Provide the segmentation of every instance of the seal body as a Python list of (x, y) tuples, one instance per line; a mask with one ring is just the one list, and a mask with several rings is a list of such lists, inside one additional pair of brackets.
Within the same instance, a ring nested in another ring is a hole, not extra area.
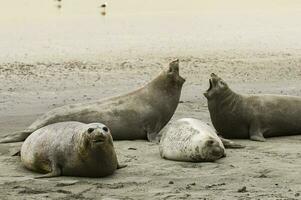
[(214, 74), (212, 74), (209, 81), (210, 87), (204, 95), (207, 97), (209, 110), (212, 123), (219, 134), (226, 138), (237, 138), (244, 139), (249, 138), (256, 141), (265, 141), (265, 137), (284, 136), (301, 134), (301, 98), (296, 96), (276, 95), (270, 95), (266, 94), (258, 95), (241, 95), (233, 92), (221, 78)]
[(225, 156), (225, 149), (223, 143), (217, 135), (214, 129), (205, 123), (199, 120), (191, 118), (183, 118), (174, 122), (163, 131), (162, 136), (159, 147), (161, 157), (169, 160), (186, 161), (198, 162), (205, 161), (214, 161), (224, 156)]
[(181, 92), (182, 86), (185, 81), (179, 74), (179, 61), (177, 60), (170, 63), (167, 69), (162, 72), (158, 77), (143, 87), (133, 92), (120, 96), (94, 102), (76, 104), (63, 106), (50, 111), (39, 118), (25, 130), (7, 136), (0, 141), (1, 143), (22, 141), (34, 131), (49, 124), (66, 121), (77, 121), (85, 123), (101, 122), (110, 127), (112, 135), (115, 140), (148, 139), (151, 141), (155, 140), (158, 132), (166, 125), (173, 115), (177, 107)]
[(104, 124), (98, 123), (85, 124), (78, 122), (62, 122), (49, 125), (37, 130), (26, 139), (21, 148), (21, 161), (25, 167), (31, 170), (47, 174), (40, 177), (51, 177), (63, 175), (68, 176), (101, 177), (112, 174), (118, 167), (118, 163), (110, 131)]

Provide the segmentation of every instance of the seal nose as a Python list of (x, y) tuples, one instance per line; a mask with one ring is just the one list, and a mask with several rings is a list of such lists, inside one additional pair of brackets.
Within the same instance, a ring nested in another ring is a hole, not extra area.
[(213, 147), (212, 154), (214, 156), (215, 156), (219, 157), (224, 155), (224, 149), (219, 147), (215, 147), (214, 149)]
[(98, 143), (99, 142), (103, 142), (107, 140), (108, 139), (108, 135), (105, 131), (105, 130), (109, 131), (110, 130), (106, 127), (99, 127), (95, 129), (92, 136), (93, 141)]
[(211, 73), (211, 77), (214, 78), (212, 77), (216, 77), (218, 76), (214, 73)]
[(179, 63), (179, 59), (177, 59), (173, 60), (170, 64), (174, 64), (178, 65)]

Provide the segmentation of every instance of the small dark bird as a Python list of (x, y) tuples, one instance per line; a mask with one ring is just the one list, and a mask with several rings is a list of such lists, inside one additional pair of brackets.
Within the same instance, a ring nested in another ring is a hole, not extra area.
[(104, 16), (106, 15), (106, 11), (107, 3), (106, 2), (102, 4), (98, 7), (101, 7), (102, 9), (101, 8), (102, 12), (101, 10), (101, 15)]

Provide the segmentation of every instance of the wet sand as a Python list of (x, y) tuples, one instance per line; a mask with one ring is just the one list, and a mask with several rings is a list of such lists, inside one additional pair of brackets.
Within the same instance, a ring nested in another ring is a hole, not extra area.
[[(63, 177), (40, 180), (32, 179), (36, 174), (23, 168), (18, 157), (11, 157), (10, 154), (20, 147), (21, 143), (0, 145), (0, 169), (1, 199), (93, 199), (97, 198), (110, 199), (300, 199), (301, 177), (300, 171), (301, 161), (300, 145), (301, 136), (271, 138), (265, 143), (241, 140), (236, 141), (247, 146), (245, 149), (227, 150), (227, 157), (212, 163), (194, 163), (167, 161), (160, 158), (157, 145), (144, 141), (115, 141), (115, 146), (120, 162), (129, 166), (118, 171), (112, 176), (98, 179), (69, 177)], [(136, 59), (120, 58), (113, 61), (86, 62), (42, 63), (28, 64), (22, 63), (0, 64), (1, 106), (0, 119), (1, 135), (25, 128), (38, 116), (52, 108), (66, 104), (93, 100), (116, 95), (140, 87), (155, 77), (172, 58), (147, 57)], [(243, 54), (220, 53), (203, 55), (202, 57), (180, 57), (181, 63), (181, 73), (187, 80), (184, 86), (180, 104), (173, 118), (188, 117), (193, 117), (210, 122), (209, 115), (205, 99), (202, 94), (208, 87), (208, 77), (211, 72), (215, 72), (224, 78), (235, 91), (247, 93), (265, 93), (301, 95), (301, 56), (300, 52), (290, 53), (276, 53), (258, 54), (250, 52)]]
[(252, 50), (259, 53), (292, 51), (301, 49), (301, 19), (301, 2), (297, 0), (277, 0), (277, 2), (270, 0), (247, 0), (243, 1), (235, 0), (222, 1), (218, 0), (192, 0), (188, 2), (180, 0), (147, 0), (143, 1), (137, 0), (121, 0), (107, 1), (106, 15), (102, 16), (100, 7), (103, 1), (97, 0), (84, 1), (80, 0), (61, 0), (61, 9), (57, 9), (58, 2), (53, 0), (13, 0), (7, 1), (3, 0), (0, 9), (0, 62), (65, 62), (71, 60), (89, 61), (108, 60), (113, 60), (119, 57), (130, 58), (142, 58), (146, 55), (155, 57), (184, 56), (192, 56), (197, 57), (202, 56), (207, 52), (212, 54), (223, 51), (238, 52)]

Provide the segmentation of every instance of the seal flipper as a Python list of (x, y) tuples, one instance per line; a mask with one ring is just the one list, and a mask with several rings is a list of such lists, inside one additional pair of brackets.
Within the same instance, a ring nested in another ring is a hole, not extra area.
[(25, 140), (33, 131), (29, 130), (23, 130), (25, 131), (21, 131), (15, 132), (12, 134), (6, 136), (0, 140), (0, 143), (7, 143), (20, 142)]
[(245, 148), (245, 146), (243, 145), (238, 144), (230, 140), (226, 139), (222, 138), (224, 137), (219, 136), (219, 137), (221, 140), (225, 148), (233, 148), (231, 149)]
[(127, 167), (127, 165), (125, 164), (121, 164), (117, 163), (117, 169), (119, 169)]
[(258, 126), (253, 125), (253, 126), (250, 127), (249, 134), (251, 140), (256, 141), (265, 142), (266, 140), (263, 135), (263, 133)]
[(157, 138), (158, 134), (157, 132), (152, 132), (154, 133), (147, 133), (147, 138), (149, 142), (155, 143), (159, 143), (160, 139), (158, 136)]
[(61, 170), (58, 166), (54, 165), (52, 166), (52, 170), (51, 172), (40, 176), (34, 177), (35, 179), (46, 178), (56, 177), (61, 176)]
[(11, 155), (13, 156), (21, 156), (21, 150), (20, 150), (15, 153)]
[(250, 135), (250, 139), (254, 141), (264, 142), (267, 140), (263, 137), (262, 133), (254, 133)]

